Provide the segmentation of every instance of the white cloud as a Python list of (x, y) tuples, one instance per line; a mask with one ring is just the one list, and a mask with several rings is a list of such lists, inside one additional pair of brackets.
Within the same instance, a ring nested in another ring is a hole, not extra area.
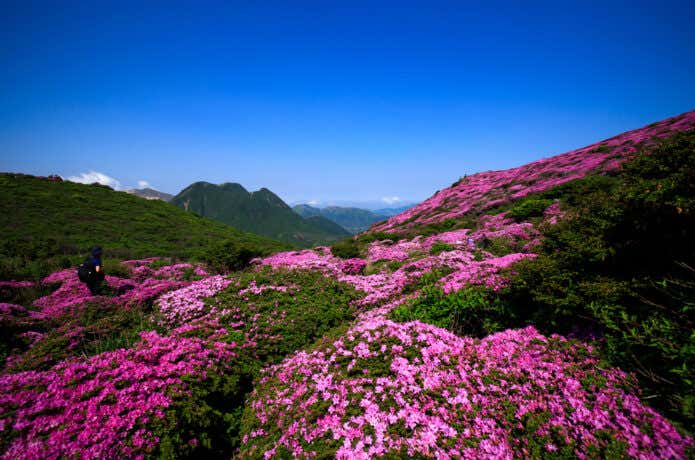
[(402, 201), (400, 197), (394, 196), (390, 197), (383, 197), (381, 200), (387, 204), (391, 205), (392, 204), (398, 203)]
[(307, 202), (307, 204), (311, 206), (315, 206), (319, 204), (321, 202), (318, 200), (314, 199)]
[(109, 186), (117, 190), (121, 189), (121, 184), (118, 180), (107, 175), (99, 172), (93, 171), (88, 172), (80, 174), (79, 176), (71, 176), (67, 178), (68, 181), (77, 182), (75, 183), (91, 184), (96, 182), (100, 184)]
[(152, 188), (151, 184), (147, 181), (143, 180), (139, 180), (138, 183), (139, 188), (143, 189), (146, 188)]

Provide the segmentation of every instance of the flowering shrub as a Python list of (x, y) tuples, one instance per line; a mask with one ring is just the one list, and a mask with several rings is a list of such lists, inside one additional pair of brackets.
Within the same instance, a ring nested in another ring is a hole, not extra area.
[(209, 372), (218, 372), (234, 357), (233, 344), (219, 343), (211, 345), (200, 339), (177, 337), (163, 337), (154, 332), (142, 333), (142, 339), (133, 350), (118, 350), (101, 354), (82, 361), (65, 361), (46, 371), (0, 375), (0, 429), (4, 451), (3, 458), (44, 458), (73, 457), (90, 458), (133, 457), (154, 451), (159, 441), (158, 436), (147, 429), (156, 418), (166, 427), (165, 410), (179, 399), (186, 398), (190, 390), (182, 376), (202, 381)]
[(344, 273), (350, 275), (358, 275), (362, 273), (367, 264), (365, 260), (358, 258), (354, 258), (346, 260), (340, 264), (340, 270)]
[(159, 310), (162, 314), (164, 322), (170, 325), (179, 325), (189, 320), (204, 315), (205, 305), (202, 299), (206, 297), (210, 297), (227, 287), (232, 281), (222, 276), (218, 275), (195, 282), (181, 289), (162, 295), (157, 302)]
[(505, 458), (562, 456), (599, 457), (610, 455), (650, 458), (685, 458), (692, 441), (683, 437), (657, 413), (643, 406), (631, 389), (630, 378), (616, 369), (602, 369), (590, 349), (557, 336), (546, 338), (532, 328), (506, 331), (479, 341), (454, 335), (442, 329), (416, 322), (401, 324), (380, 320), (362, 322), (340, 339), (321, 343), (311, 351), (298, 353), (265, 373), (253, 393), (253, 399), (244, 416), (244, 442), (238, 458), (312, 458), (365, 459), (392, 454), (446, 458)]

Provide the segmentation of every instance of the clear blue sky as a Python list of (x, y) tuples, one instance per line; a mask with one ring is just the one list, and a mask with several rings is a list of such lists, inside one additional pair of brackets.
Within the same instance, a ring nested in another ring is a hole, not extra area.
[(0, 170), (68, 176), (94, 171), (116, 178), (126, 188), (144, 180), (161, 190), (175, 193), (193, 181), (239, 182), (251, 190), (266, 186), (286, 200), (379, 200), (385, 196), (420, 201), (467, 173), (511, 167), (590, 143), (695, 108), (695, 2), (561, 2), (510, 4), (487, 2), (268, 1), (220, 2), (0, 2)]

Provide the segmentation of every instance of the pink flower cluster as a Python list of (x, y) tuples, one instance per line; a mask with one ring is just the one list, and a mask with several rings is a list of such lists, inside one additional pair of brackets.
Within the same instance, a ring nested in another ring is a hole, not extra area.
[(191, 270), (194, 275), (199, 276), (207, 276), (208, 272), (203, 267), (198, 264), (185, 263), (181, 263), (163, 266), (155, 269), (149, 266), (155, 258), (134, 261), (127, 261), (122, 263), (131, 269), (131, 275), (136, 279), (156, 278), (173, 279), (181, 280), (187, 271)]
[(636, 130), (631, 131), (583, 148), (508, 170), (479, 173), (465, 178), (455, 185), (439, 192), (420, 204), (373, 227), (370, 231), (391, 231), (424, 225), (462, 216), (473, 210), (480, 211), (534, 193), (540, 192), (569, 181), (584, 177), (588, 174), (613, 170), (617, 168), (635, 152), (640, 144), (650, 142), (654, 139), (668, 137), (678, 132), (693, 129), (695, 125), (695, 110)]
[(491, 239), (500, 238), (506, 238), (512, 241), (525, 240), (529, 240), (538, 235), (531, 222), (524, 222), (518, 223), (507, 217), (506, 212), (495, 215), (484, 215), (479, 218), (479, 229), (470, 236), (476, 241), (485, 238)]
[(6, 303), (0, 303), (0, 316), (6, 316), (27, 315), (27, 310), (23, 306), (19, 305), (12, 304)]
[(233, 344), (219, 343), (211, 344), (203, 339), (182, 337), (174, 331), (170, 337), (163, 337), (154, 332), (142, 333), (142, 341), (133, 349), (108, 352), (79, 361), (65, 361), (46, 371), (0, 375), (0, 431), (12, 431), (11, 441), (2, 455), (3, 459), (83, 458), (87, 459), (140, 457), (153, 450), (159, 439), (147, 429), (151, 421), (164, 418), (165, 411), (176, 399), (185, 397), (188, 387), (181, 377), (187, 375), (202, 380), (211, 369), (223, 367), (234, 355)]
[(348, 275), (358, 275), (362, 273), (368, 263), (364, 260), (359, 258), (352, 258), (346, 260), (340, 264), (340, 270), (344, 273)]
[[(106, 275), (105, 282), (110, 288), (119, 292), (117, 296), (98, 296), (99, 301), (126, 305), (145, 302), (157, 297), (165, 292), (180, 288), (190, 283), (182, 278), (186, 272), (192, 269), (194, 274), (198, 276), (207, 276), (207, 272), (199, 265), (185, 263), (163, 266), (157, 269), (152, 269), (149, 265), (162, 258), (155, 257), (146, 259), (125, 261), (121, 263), (130, 269), (132, 278), (122, 278)], [(34, 305), (41, 308), (40, 314), (46, 317), (56, 316), (66, 313), (70, 307), (98, 299), (92, 296), (85, 284), (79, 281), (75, 269), (65, 269), (51, 274), (40, 281), (45, 284), (61, 283), (60, 287), (49, 295), (35, 300)]]
[(560, 208), (560, 204), (557, 202), (555, 202), (545, 210), (544, 215), (547, 222), (552, 225), (557, 224), (558, 220), (563, 218), (564, 214)]
[(371, 261), (388, 260), (403, 261), (409, 259), (414, 252), (423, 250), (423, 248), (418, 239), (408, 240), (404, 239), (394, 243), (389, 240), (381, 241), (375, 241), (370, 244), (368, 248), (367, 259)]
[(693, 441), (680, 435), (663, 417), (643, 405), (630, 389), (628, 376), (616, 369), (602, 370), (596, 358), (586, 355), (586, 346), (568, 343), (559, 336), (546, 338), (532, 328), (505, 331), (480, 340), (460, 337), (439, 328), (417, 322), (401, 324), (377, 318), (360, 322), (340, 340), (317, 345), (312, 352), (299, 352), (276, 367), (268, 369), (253, 393), (250, 412), (256, 421), (245, 434), (239, 458), (279, 457), (280, 449), (295, 458), (313, 458), (318, 451), (328, 455), (332, 449), (337, 459), (366, 459), (397, 453), (411, 457), (418, 455), (443, 459), (462, 458), (526, 458), (538, 446), (548, 454), (561, 450), (579, 458), (587, 458), (609, 447), (606, 437), (625, 443), (627, 455), (633, 458), (656, 459), (666, 458), (685, 459)]
[(441, 280), (443, 291), (448, 293), (457, 291), (469, 285), (474, 284), (482, 285), (497, 290), (503, 287), (507, 280), (498, 274), (503, 269), (505, 269), (522, 259), (535, 257), (535, 254), (528, 254), (514, 253), (505, 256), (467, 264)]
[(204, 315), (207, 309), (205, 304), (204, 299), (212, 296), (226, 288), (232, 281), (224, 276), (219, 275), (202, 279), (180, 289), (162, 295), (156, 302), (163, 317), (165, 324), (171, 325), (180, 325), (190, 320)]
[(34, 302), (34, 306), (41, 308), (40, 315), (47, 317), (53, 317), (61, 315), (69, 311), (71, 307), (93, 300), (97, 300), (124, 305), (144, 302), (170, 290), (178, 288), (188, 283), (174, 279), (141, 278), (135, 279), (127, 279), (110, 276), (105, 277), (105, 284), (115, 290), (123, 289), (122, 294), (115, 296), (92, 296), (86, 285), (79, 280), (74, 269), (68, 269), (51, 274), (42, 280), (43, 283), (61, 283), (60, 287), (49, 295), (39, 298)]

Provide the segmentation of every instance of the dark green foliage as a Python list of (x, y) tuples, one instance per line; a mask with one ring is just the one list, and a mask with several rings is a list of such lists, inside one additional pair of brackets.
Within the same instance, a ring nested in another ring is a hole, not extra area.
[(320, 216), (313, 216), (305, 219), (296, 213), (276, 195), (266, 188), (250, 193), (239, 184), (227, 183), (216, 185), (205, 182), (196, 182), (182, 191), (172, 199), (171, 203), (181, 208), (232, 226), (239, 229), (272, 238), (301, 247), (308, 247), (321, 243), (333, 242), (350, 234), (336, 223)]
[[(614, 173), (602, 175), (594, 175), (569, 181), (544, 191), (527, 195), (524, 197), (485, 209), (477, 214), (473, 213), (475, 219), (484, 214), (497, 214), (508, 211), (512, 218), (518, 212), (520, 221), (526, 220), (520, 216), (528, 213), (529, 218), (541, 216), (543, 211), (556, 200), (560, 201), (563, 205), (575, 206), (586, 195), (599, 191), (610, 193), (615, 190), (619, 182)], [(548, 204), (542, 210), (542, 204)]]
[(233, 240), (245, 245), (267, 251), (275, 251), (287, 248), (285, 244), (237, 230), (226, 225), (200, 217), (159, 200), (147, 200), (122, 192), (115, 192), (108, 188), (65, 182), (55, 182), (27, 176), (4, 174), (0, 176), (0, 226), (4, 236), (0, 240), (0, 279), (36, 279), (58, 269), (75, 266), (82, 261), (91, 246), (99, 243), (105, 250), (105, 259), (127, 259), (155, 256), (165, 256), (183, 259), (196, 258), (213, 243), (219, 240)]
[(436, 242), (431, 246), (430, 251), (430, 255), (436, 255), (441, 253), (442, 252), (450, 251), (455, 249), (454, 247), (446, 243), (442, 242)]
[(356, 312), (350, 302), (362, 296), (354, 288), (326, 277), (319, 272), (308, 270), (271, 271), (266, 269), (260, 272), (246, 272), (240, 275), (240, 289), (246, 288), (253, 280), (259, 286), (264, 284), (286, 286), (297, 286), (286, 292), (268, 290), (258, 295), (249, 293), (242, 299), (235, 293), (218, 296), (218, 302), (240, 305), (245, 311), (244, 315), (248, 317), (245, 328), (252, 329), (254, 322), (250, 318), (256, 314), (260, 314), (254, 325), (274, 337), (265, 339), (255, 347), (255, 357), (265, 362), (278, 360), (290, 353), (309, 345), (333, 328), (344, 325), (346, 321), (353, 319)]
[(619, 176), (607, 179), (592, 178), (566, 186), (558, 192), (569, 205), (569, 219), (546, 229), (538, 259), (522, 261), (514, 267), (518, 273), (506, 297), (509, 307), (517, 318), (536, 324), (545, 332), (575, 333), (600, 336), (603, 350), (612, 363), (637, 374), (651, 403), (676, 420), (691, 426), (695, 418), (694, 366), (695, 348), (693, 310), (695, 295), (695, 143), (695, 132), (679, 134), (627, 163)]
[(357, 241), (353, 238), (347, 238), (336, 243), (331, 246), (331, 251), (334, 256), (339, 257), (345, 259), (355, 258), (360, 256), (360, 246)]
[(360, 235), (356, 238), (358, 242), (362, 245), (366, 245), (375, 241), (390, 240), (396, 242), (403, 238), (401, 234), (385, 232), (381, 231), (382, 232), (375, 232), (365, 233)]
[(414, 300), (395, 309), (392, 314), (394, 320), (403, 322), (416, 320), (446, 328), (458, 334), (467, 336), (482, 337), (501, 330), (512, 322), (505, 315), (505, 304), (499, 300), (495, 294), (482, 287), (473, 287), (448, 294), (444, 293), (440, 287), (436, 286), (434, 279), (430, 279), (422, 289), (422, 295)]
[(201, 260), (206, 263), (211, 270), (219, 273), (240, 270), (248, 266), (250, 262), (253, 258), (265, 256), (269, 252), (258, 247), (240, 243), (234, 240), (227, 240), (215, 244), (205, 251), (201, 256)]
[(520, 202), (510, 209), (507, 216), (518, 222), (526, 221), (533, 217), (541, 217), (546, 209), (553, 204), (553, 201), (549, 199), (527, 199)]
[(494, 255), (499, 257), (519, 251), (518, 244), (514, 241), (504, 237), (492, 238), (485, 237), (478, 241), (477, 246), (481, 249), (491, 253)]

